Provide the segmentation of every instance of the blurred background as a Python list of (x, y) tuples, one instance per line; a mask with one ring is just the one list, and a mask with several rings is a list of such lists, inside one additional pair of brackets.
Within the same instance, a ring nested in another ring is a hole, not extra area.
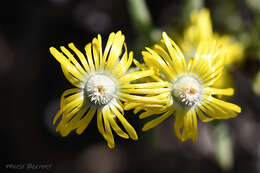
[[(15, 1), (3, 1), (0, 6), (0, 87), (1, 91), (0, 160), (1, 164), (0, 172), (12, 172), (93, 173), (174, 172), (187, 173), (191, 172), (210, 173), (226, 172), (239, 173), (251, 173), (260, 172), (260, 74), (259, 70), (260, 50), (260, 0), (235, 0), (231, 1), (219, 0), (206, 1), (196, 0), (160, 0), (64, 0), (17, 0)], [(232, 69), (236, 94), (232, 101), (242, 107), (242, 112), (237, 118), (213, 123), (199, 123), (198, 141), (194, 144), (190, 141), (183, 143), (176, 138), (172, 128), (173, 117), (169, 119), (154, 129), (144, 133), (140, 130), (145, 121), (138, 121), (138, 116), (129, 111), (126, 116), (128, 120), (135, 128), (139, 136), (139, 141), (125, 140), (115, 135), (116, 148), (111, 150), (98, 132), (95, 118), (84, 133), (80, 136), (72, 133), (64, 139), (57, 133), (52, 125), (52, 119), (59, 108), (59, 99), (63, 91), (73, 87), (65, 78), (58, 63), (49, 52), (49, 46), (58, 47), (73, 42), (80, 48), (84, 48), (85, 44), (91, 41), (93, 37), (100, 33), (105, 43), (109, 33), (121, 30), (126, 37), (126, 42), (129, 50), (135, 50), (135, 58), (141, 60), (141, 50), (159, 40), (161, 31), (169, 31), (169, 33), (182, 32), (187, 23), (191, 10), (203, 7), (210, 9), (214, 32), (231, 35), (243, 44), (245, 48), (243, 63)]]

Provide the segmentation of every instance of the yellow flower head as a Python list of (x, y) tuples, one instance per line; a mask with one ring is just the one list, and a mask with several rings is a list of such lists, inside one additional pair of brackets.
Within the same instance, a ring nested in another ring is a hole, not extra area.
[(190, 16), (190, 22), (188, 26), (184, 31), (183, 41), (181, 42), (180, 46), (182, 49), (184, 54), (187, 59), (194, 57), (195, 54), (199, 44), (202, 41), (212, 39), (213, 35), (212, 23), (211, 21), (210, 14), (209, 10), (205, 9), (200, 10), (202, 11), (193, 11)]
[(187, 60), (188, 59), (194, 57), (196, 51), (201, 42), (205, 41), (206, 40), (218, 40), (216, 41), (220, 43), (220, 41), (224, 48), (225, 47), (227, 52), (227, 56), (225, 62), (226, 66), (234, 63), (238, 63), (242, 61), (243, 57), (244, 48), (243, 48), (242, 44), (239, 43), (232, 40), (232, 37), (227, 35), (223, 36), (219, 36), (218, 34), (214, 33), (213, 32), (212, 21), (211, 23), (210, 13), (208, 9), (203, 9), (199, 11), (193, 11), (191, 14), (190, 18), (190, 22), (186, 29), (185, 28), (183, 40), (180, 45), (181, 48)]
[[(104, 51), (102, 51), (102, 41), (100, 35), (93, 39), (92, 43), (88, 43), (85, 47), (85, 55), (76, 48), (72, 42), (68, 46), (73, 52), (73, 54), (63, 46), (60, 47), (61, 52), (53, 47), (49, 48), (51, 53), (61, 65), (64, 74), (68, 81), (76, 87), (65, 91), (62, 95), (60, 105), (60, 109), (56, 115), (53, 122), (55, 124), (58, 119), (60, 118), (56, 131), (60, 132), (62, 136), (66, 136), (75, 129), (77, 134), (81, 134), (86, 128), (92, 119), (96, 114), (97, 120), (97, 126), (99, 131), (107, 142), (108, 146), (112, 149), (115, 145), (111, 128), (122, 138), (131, 138), (137, 141), (138, 137), (134, 129), (127, 121), (124, 117), (124, 110), (121, 101), (135, 100), (137, 102), (160, 103), (161, 99), (153, 99), (149, 98), (145, 99), (141, 96), (136, 96), (131, 94), (132, 86), (128, 83), (134, 80), (154, 74), (153, 70), (146, 70), (138, 72), (134, 72), (128, 73), (128, 70), (132, 63), (133, 57), (133, 52), (128, 53), (126, 45), (124, 42), (125, 38), (120, 31), (119, 32), (110, 34)], [(125, 129), (127, 133), (126, 133), (119, 127), (118, 122), (120, 122)], [(138, 92), (142, 94), (142, 90)], [(77, 59), (73, 56), (76, 55)]]
[(183, 141), (185, 141), (190, 138), (194, 141), (196, 141), (197, 135), (197, 115), (204, 123), (216, 119), (226, 119), (236, 117), (241, 110), (237, 105), (217, 99), (215, 96), (220, 95), (233, 95), (233, 88), (221, 89), (213, 88), (212, 86), (217, 79), (221, 76), (224, 68), (225, 54), (223, 47), (215, 42), (209, 41), (200, 43), (193, 58), (190, 59), (188, 63), (177, 45), (168, 37), (166, 33), (161, 34), (163, 38), (160, 42), (168, 48), (165, 49), (158, 45), (155, 45), (154, 49), (146, 48), (147, 51), (142, 52), (144, 60), (148, 67), (151, 67), (159, 69), (161, 82), (168, 83), (166, 87), (161, 87), (155, 86), (153, 90), (166, 89), (165, 100), (169, 99), (168, 103), (159, 108), (138, 108), (146, 110), (138, 117), (143, 118), (156, 114), (159, 116), (145, 124), (142, 130), (145, 131), (150, 129), (156, 126), (171, 115), (175, 114), (174, 129), (177, 137)]

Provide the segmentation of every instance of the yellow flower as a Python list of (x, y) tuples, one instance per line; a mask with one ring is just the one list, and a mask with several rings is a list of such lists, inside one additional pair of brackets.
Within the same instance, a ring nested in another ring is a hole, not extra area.
[(190, 19), (190, 23), (185, 30), (183, 39), (181, 42), (180, 46), (183, 51), (186, 58), (188, 59), (192, 57), (194, 57), (194, 55), (200, 43), (206, 40), (216, 40), (220, 43), (221, 42), (226, 49), (227, 53), (227, 57), (224, 64), (229, 65), (235, 63), (240, 63), (243, 59), (243, 54), (244, 50), (243, 45), (239, 43), (234, 41), (231, 36), (226, 35), (224, 36), (219, 36), (218, 34), (214, 33), (213, 32), (212, 24), (210, 16), (210, 13), (208, 9), (203, 9), (199, 11), (193, 11), (191, 14)]
[(180, 46), (183, 51), (184, 54), (188, 61), (189, 58), (193, 58), (195, 54), (199, 44), (201, 41), (206, 40), (213, 39), (213, 33), (209, 10), (205, 9), (202, 10), (197, 12), (198, 11), (193, 11), (190, 16), (190, 22), (188, 26), (184, 31), (184, 34), (183, 39), (180, 43)]
[[(60, 108), (53, 121), (54, 125), (59, 118), (60, 120), (57, 126), (56, 131), (60, 132), (62, 136), (66, 136), (75, 129), (77, 134), (81, 134), (86, 128), (95, 115), (97, 116), (97, 126), (99, 131), (107, 142), (108, 146), (112, 149), (115, 145), (114, 139), (111, 128), (122, 138), (131, 138), (137, 141), (138, 137), (135, 130), (127, 121), (124, 116), (124, 111), (121, 100), (124, 102), (130, 100), (134, 101), (138, 103), (160, 103), (164, 100), (153, 98), (147, 98), (140, 96), (132, 95), (132, 90), (136, 90), (128, 83), (134, 80), (154, 74), (152, 70), (137, 71), (128, 73), (128, 70), (132, 63), (133, 58), (133, 54), (131, 51), (128, 55), (126, 44), (124, 43), (125, 37), (119, 32), (110, 34), (104, 51), (102, 51), (102, 41), (100, 35), (93, 39), (92, 44), (88, 43), (85, 47), (86, 56), (81, 52), (71, 42), (68, 46), (73, 52), (73, 55), (67, 48), (60, 46), (61, 52), (53, 47), (49, 48), (51, 53), (61, 65), (64, 74), (68, 81), (76, 87), (76, 88), (66, 90), (62, 95), (60, 104)], [(142, 89), (136, 94), (145, 94), (146, 90)], [(117, 123), (120, 122), (127, 133), (124, 132)], [(74, 53), (78, 58), (74, 58)]]
[(193, 58), (190, 58), (189, 62), (187, 63), (183, 54), (177, 45), (168, 37), (166, 33), (162, 34), (163, 39), (160, 41), (168, 48), (165, 49), (158, 45), (154, 45), (154, 49), (147, 48), (142, 53), (145, 62), (148, 67), (157, 68), (161, 72), (159, 77), (162, 78), (160, 82), (164, 82), (168, 83), (168, 87), (154, 86), (154, 90), (164, 89), (168, 89), (165, 100), (169, 99), (168, 104), (163, 105), (159, 108), (139, 108), (135, 111), (142, 109), (146, 111), (140, 114), (139, 118), (145, 118), (155, 114), (159, 115), (154, 119), (145, 124), (142, 130), (145, 131), (150, 129), (156, 126), (173, 114), (175, 115), (174, 130), (178, 138), (185, 142), (188, 139), (192, 139), (192, 141), (196, 141), (197, 135), (197, 115), (204, 123), (216, 119), (226, 119), (236, 117), (237, 113), (241, 112), (241, 108), (234, 104), (226, 102), (216, 98), (217, 95), (224, 95), (231, 96), (234, 92), (232, 88), (220, 89), (212, 87), (215, 81), (221, 77), (224, 67), (225, 55), (225, 51), (222, 46), (215, 42), (207, 41), (200, 43)]

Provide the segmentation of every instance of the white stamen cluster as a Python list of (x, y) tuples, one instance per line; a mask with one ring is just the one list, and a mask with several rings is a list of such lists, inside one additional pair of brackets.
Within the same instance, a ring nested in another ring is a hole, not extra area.
[(103, 74), (95, 74), (97, 75), (92, 75), (88, 80), (85, 87), (86, 96), (87, 98), (92, 104), (97, 105), (104, 105), (109, 103), (112, 99), (117, 97), (116, 91), (117, 89), (114, 81), (109, 77)]
[(178, 77), (177, 76), (177, 80), (173, 82), (173, 87), (172, 94), (174, 101), (184, 108), (190, 108), (196, 105), (200, 102), (202, 93), (202, 86), (198, 79), (196, 79), (196, 77), (192, 75), (187, 75), (189, 74)]

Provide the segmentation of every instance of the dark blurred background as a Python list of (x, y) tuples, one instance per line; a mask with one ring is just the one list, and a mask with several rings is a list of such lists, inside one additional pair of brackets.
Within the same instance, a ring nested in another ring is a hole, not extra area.
[[(163, 172), (177, 172), (181, 173), (198, 172), (202, 173), (207, 172), (218, 173), (223, 171), (216, 160), (214, 154), (214, 141), (212, 125), (208, 123), (200, 124), (198, 141), (194, 144), (190, 141), (183, 143), (176, 138), (172, 129), (173, 117), (152, 130), (144, 133), (140, 131), (144, 121), (138, 121), (138, 116), (128, 112), (126, 116), (129, 121), (137, 130), (139, 137), (138, 141), (125, 140), (115, 136), (116, 148), (111, 150), (98, 132), (95, 118), (81, 137), (73, 133), (65, 138), (61, 138), (52, 125), (52, 119), (59, 107), (59, 99), (63, 91), (73, 87), (65, 78), (58, 63), (49, 53), (49, 46), (58, 47), (73, 42), (81, 48), (100, 32), (105, 43), (109, 33), (121, 30), (126, 36), (126, 42), (129, 50), (140, 50), (152, 43), (144, 40), (141, 44), (142, 31), (136, 27), (129, 12), (128, 1), (121, 0), (17, 0), (15, 1), (2, 1), (0, 7), (0, 87), (1, 91), (0, 160), (1, 165), (0, 172), (11, 172), (92, 173), (119, 173), (148, 172), (152, 173)], [(233, 101), (242, 107), (243, 112), (235, 119), (226, 120), (225, 122), (230, 132), (233, 153), (232, 168), (225, 172), (240, 173), (245, 172), (249, 173), (260, 172), (260, 120), (259, 116), (260, 98), (252, 91), (252, 80), (259, 68), (259, 55), (257, 39), (259, 41), (258, 28), (256, 23), (259, 12), (250, 6), (255, 3), (259, 6), (259, 0), (249, 2), (241, 0), (233, 1), (216, 0), (205, 2), (205, 6), (210, 9), (214, 27), (220, 33), (233, 34), (248, 40), (245, 64), (238, 70), (234, 72), (236, 87), (236, 97)], [(151, 15), (153, 26), (162, 30), (182, 28), (185, 24), (183, 20), (186, 1), (154, 0), (148, 0), (147, 4)], [(234, 16), (237, 20), (225, 18), (226, 15)], [(135, 52), (136, 58), (141, 59), (140, 52)]]

